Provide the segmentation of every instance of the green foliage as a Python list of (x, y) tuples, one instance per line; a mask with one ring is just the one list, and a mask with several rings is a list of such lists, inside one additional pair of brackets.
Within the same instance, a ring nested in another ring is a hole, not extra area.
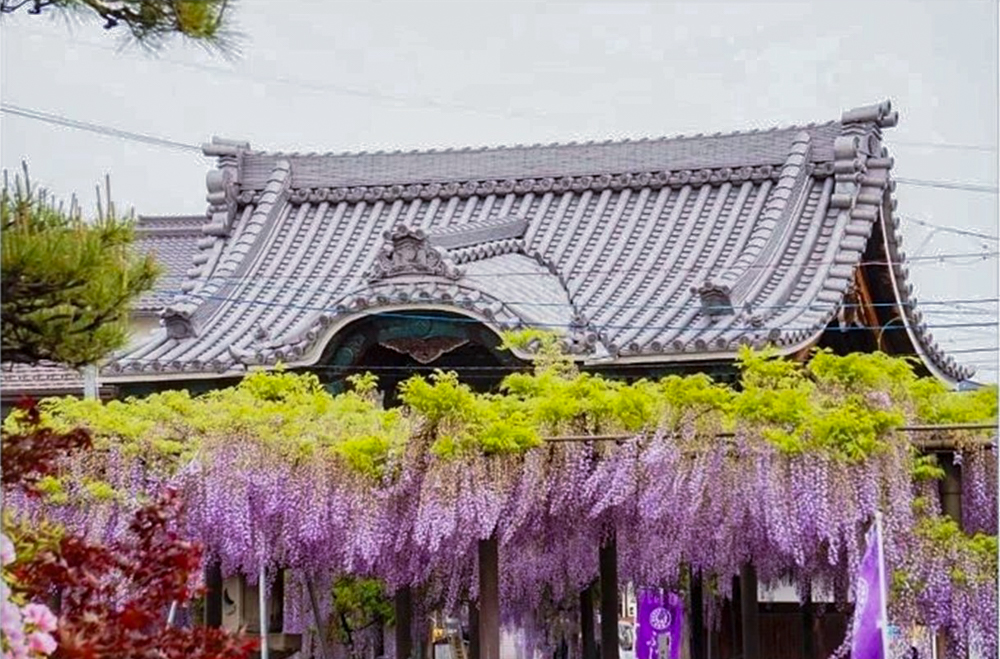
[(795, 454), (810, 450), (817, 450), (850, 461), (862, 460), (885, 446), (884, 440), (890, 428), (904, 424), (905, 414), (895, 404), (884, 410), (886, 400), (892, 402), (905, 395), (908, 385), (916, 379), (906, 361), (879, 353), (836, 356), (828, 351), (818, 351), (807, 366), (780, 358), (774, 350), (754, 352), (744, 347), (739, 356), (743, 388), (734, 398), (732, 423), (744, 422), (760, 430), (764, 436), (782, 451)]
[(577, 369), (571, 358), (564, 349), (564, 340), (561, 334), (550, 330), (531, 328), (527, 328), (519, 330), (505, 332), (502, 337), (501, 350), (519, 351), (532, 354), (536, 368), (536, 372), (551, 372), (567, 375), (574, 373)]
[(92, 363), (124, 345), (127, 339), (127, 318), (130, 304), (151, 287), (157, 272), (152, 256), (138, 258), (132, 254), (133, 226), (130, 218), (119, 218), (110, 202), (99, 212), (95, 222), (84, 221), (75, 205), (66, 211), (44, 192), (33, 189), (25, 171), (24, 179), (16, 178), (12, 187), (6, 178), (0, 200), (0, 225), (2, 229), (2, 284), (0, 310), (2, 317), (2, 359), (6, 362), (34, 363), (47, 361), (76, 366)]
[(65, 533), (63, 527), (47, 520), (16, 516), (8, 507), (2, 512), (2, 531), (14, 545), (16, 561), (2, 568), (4, 585), (10, 584), (14, 586), (8, 593), (11, 600), (21, 607), (27, 603), (24, 593), (26, 584), (19, 582), (15, 576), (18, 566), (34, 561), (39, 554), (57, 549)]
[(66, 15), (100, 19), (105, 29), (123, 28), (141, 45), (151, 48), (159, 47), (171, 37), (180, 36), (202, 45), (212, 47), (228, 52), (233, 49), (233, 34), (227, 29), (231, 0), (1, 0), (0, 12), (6, 14), (15, 12), (23, 7), (30, 13), (37, 14), (59, 11)]
[(490, 394), (475, 394), (468, 385), (459, 382), (457, 374), (436, 371), (427, 378), (415, 376), (400, 384), (400, 398), (409, 409), (427, 421), (435, 438), (432, 450), (439, 455), (448, 456), (478, 450), (488, 454), (517, 452), (539, 443), (539, 437), (532, 427), (524, 406), (517, 399)]
[(42, 477), (36, 484), (37, 489), (47, 501), (53, 504), (63, 504), (68, 502), (69, 498), (63, 487), (63, 483), (61, 479), (51, 475)]
[[(920, 518), (915, 528), (918, 539), (931, 545), (933, 554), (954, 557), (950, 578), (957, 584), (964, 584), (976, 581), (995, 582), (998, 576), (998, 536), (979, 533), (970, 536), (963, 532), (956, 521), (946, 516), (937, 515)], [(972, 566), (963, 568), (958, 566)]]
[(912, 473), (914, 481), (923, 481), (940, 480), (944, 478), (945, 474), (944, 469), (939, 465), (936, 454), (927, 454), (929, 455), (917, 456), (914, 461)]
[(957, 392), (950, 391), (941, 383), (935, 379), (927, 378), (914, 381), (910, 387), (910, 392), (918, 420), (923, 423), (934, 424), (955, 424), (996, 421), (998, 417), (998, 389), (995, 384), (971, 391)]
[[(315, 375), (280, 371), (251, 373), (237, 386), (193, 397), (186, 391), (170, 391), (103, 404), (98, 401), (71, 398), (51, 399), (42, 402), (44, 421), (58, 428), (81, 425), (93, 432), (95, 449), (102, 450), (116, 447), (126, 455), (139, 456), (152, 468), (169, 472), (186, 463), (206, 446), (231, 442), (235, 436), (267, 447), (277, 458), (298, 459), (316, 455), (344, 461), (358, 471), (371, 476), (379, 476), (390, 454), (403, 448), (410, 433), (410, 422), (401, 410), (383, 410), (369, 392), (362, 394), (352, 391), (333, 397), (324, 389)], [(9, 430), (20, 422), (14, 413), (4, 421)]]
[(375, 579), (367, 579), (350, 576), (345, 576), (336, 580), (333, 585), (332, 600), (333, 627), (340, 642), (352, 645), (354, 633), (374, 624), (392, 625), (394, 618), (394, 606), (382, 582)]
[[(116, 447), (127, 455), (141, 457), (149, 467), (169, 473), (212, 446), (247, 440), (266, 448), (276, 460), (330, 459), (365, 477), (382, 478), (415, 435), (431, 438), (430, 448), (439, 457), (454, 458), (476, 453), (488, 455), (517, 454), (540, 444), (545, 436), (627, 434), (663, 430), (710, 442), (720, 430), (738, 431), (792, 455), (813, 451), (850, 462), (861, 461), (899, 441), (891, 430), (914, 417), (981, 421), (996, 413), (995, 389), (960, 394), (947, 391), (934, 381), (916, 378), (907, 362), (879, 354), (839, 357), (821, 351), (808, 366), (785, 360), (770, 351), (740, 353), (741, 388), (716, 383), (704, 374), (625, 383), (578, 371), (556, 358), (537, 363), (534, 371), (508, 374), (497, 393), (476, 393), (453, 373), (437, 371), (428, 376), (413, 376), (399, 386), (403, 408), (384, 410), (376, 394), (377, 379), (369, 373), (351, 378), (352, 390), (333, 397), (314, 375), (275, 370), (251, 372), (239, 385), (194, 397), (185, 391), (168, 391), (144, 398), (107, 402), (66, 398), (43, 402), (43, 420), (59, 429), (83, 425), (94, 434), (95, 451)], [(941, 471), (931, 458), (914, 459), (913, 472), (916, 479), (938, 478)], [(547, 351), (558, 344), (549, 334), (526, 335)], [(82, 490), (92, 498), (109, 497), (114, 494), (96, 485)], [(46, 495), (59, 501), (67, 494), (50, 482)], [(9, 430), (20, 422), (16, 413), (5, 421)]]

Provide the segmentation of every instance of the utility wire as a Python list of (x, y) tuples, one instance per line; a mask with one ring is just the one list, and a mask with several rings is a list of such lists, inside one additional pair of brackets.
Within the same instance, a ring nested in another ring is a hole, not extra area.
[[(250, 72), (244, 72), (216, 65), (190, 62), (160, 55), (156, 61), (180, 67), (221, 74), (254, 82), (269, 81), (284, 85), (302, 88), (311, 91), (318, 91), (402, 103), (436, 109), (453, 109), (496, 117), (537, 119), (546, 117), (545, 113), (514, 111), (508, 110), (503, 112), (454, 102), (445, 102), (430, 97), (410, 96), (391, 94), (376, 90), (358, 88), (283, 75), (264, 76)], [(961, 144), (942, 142), (898, 140), (892, 139), (891, 144), (918, 148), (977, 151), (994, 153), (998, 151), (996, 146)], [(124, 49), (89, 40), (71, 38), (70, 43), (76, 45), (99, 49), (119, 54)], [(52, 36), (47, 34), (35, 33), (45, 37)]]
[(1000, 241), (1000, 237), (988, 234), (936, 224), (930, 222), (906, 215), (898, 215), (902, 220), (939, 231), (987, 240), (994, 241)]
[[(539, 113), (506, 110), (500, 111), (449, 101), (442, 101), (431, 97), (395, 94), (382, 91), (301, 78), (284, 75), (264, 75), (241, 71), (221, 66), (187, 61), (160, 55), (155, 61), (189, 69), (222, 74), (228, 77), (247, 80), (251, 82), (270, 82), (303, 89), (314, 92), (327, 92), (344, 96), (351, 96), (429, 109), (451, 109), (498, 118), (513, 118), (536, 119), (544, 117)], [(70, 39), (71, 44), (120, 53), (122, 49), (91, 41), (78, 39)]]
[[(129, 131), (90, 122), (72, 119), (64, 116), (5, 103), (0, 106), (0, 111), (10, 114), (65, 127), (87, 131), (102, 135), (140, 142), (146, 144), (200, 153), (202, 153), (201, 146)], [(958, 182), (943, 182), (902, 178), (894, 178), (899, 183), (911, 185), (997, 194), (998, 187)]]
[[(942, 306), (977, 304), (996, 304), (999, 298), (983, 298), (978, 300), (934, 300), (900, 303), (895, 302), (849, 303), (839, 305), (845, 309), (850, 309), (867, 307), (880, 308), (934, 308), (927, 313), (957, 315), (996, 315), (996, 309), (977, 309), (973, 308), (951, 309), (941, 309)], [(686, 309), (692, 307), (690, 302), (667, 303), (663, 304), (641, 303), (614, 303), (610, 302), (601, 304), (593, 301), (574, 304), (575, 308), (584, 309), (594, 307), (615, 309), (624, 308), (667, 309)], [(814, 310), (825, 310), (829, 306), (817, 303), (784, 303), (769, 305), (751, 305), (754, 311), (795, 309)], [(541, 302), (534, 300), (504, 300), (504, 304), (511, 305), (547, 308), (561, 308), (570, 306), (562, 302)], [(281, 291), (286, 292), (319, 293), (329, 290), (321, 287), (294, 287), (282, 286)], [(197, 292), (187, 293), (174, 289), (156, 291), (163, 295), (181, 296), (197, 296)], [(343, 291), (342, 295), (350, 295), (351, 291)], [(270, 287), (260, 287), (265, 290)]]
[(145, 134), (132, 132), (89, 122), (71, 119), (63, 116), (22, 107), (6, 103), (0, 103), (0, 111), (9, 114), (56, 125), (90, 132), (106, 136), (129, 140), (155, 146), (170, 148), (184, 151), (201, 153), (201, 147)]
[[(980, 300), (930, 300), (901, 303), (894, 302), (850, 303), (841, 304), (840, 307), (846, 309), (857, 309), (866, 307), (881, 308), (894, 308), (933, 307), (929, 313), (967, 316), (996, 315), (996, 309), (977, 309), (973, 308), (941, 309), (942, 306), (955, 306), (973, 303), (996, 304), (999, 298), (984, 298)], [(690, 303), (661, 304), (639, 303), (612, 303), (600, 304), (591, 302), (574, 305), (580, 308), (598, 306), (602, 308), (629, 308), (636, 307), (650, 309), (684, 309), (692, 307)], [(817, 303), (784, 303), (771, 305), (752, 305), (753, 310), (784, 310), (788, 309), (825, 310), (829, 306)], [(541, 302), (530, 300), (506, 300), (504, 304), (523, 306), (548, 307), (566, 307), (566, 303)], [(286, 291), (320, 292), (325, 289), (282, 288)], [(169, 295), (189, 295), (172, 290), (159, 291)]]
[(893, 180), (901, 184), (917, 186), (978, 192), (997, 194), (1000, 190), (998, 187), (985, 185), (960, 182), (945, 182), (916, 179), (893, 177)]
[(964, 144), (958, 144), (943, 142), (915, 141), (893, 139), (887, 141), (892, 146), (902, 146), (929, 149), (958, 150), (973, 151), (992, 153), (997, 153), (997, 147), (995, 146)]
[[(316, 305), (255, 299), (233, 296), (213, 295), (201, 293), (189, 293), (186, 297), (209, 301), (217, 301), (240, 305), (319, 312), (338, 312), (337, 306), (325, 305)], [(657, 325), (649, 324), (631, 325), (603, 324), (592, 320), (591, 324), (601, 330), (611, 329), (666, 330), (685, 330), (692, 329), (692, 325)], [(459, 318), (396, 312), (379, 313), (383, 316), (404, 318), (412, 320), (441, 320), (468, 323), (481, 323), (475, 318)], [(925, 323), (926, 329), (936, 329), (982, 327), (1000, 327), (1000, 322), (996, 321), (986, 322), (980, 321), (964, 323)], [(759, 327), (748, 327), (742, 328), (759, 333), (775, 329), (785, 332), (814, 329), (812, 325), (799, 327), (784, 325), (777, 327), (763, 325)], [(846, 326), (843, 331), (866, 330), (894, 331), (907, 328), (891, 321), (885, 325), (864, 327)], [(570, 323), (550, 323), (533, 321), (531, 325), (541, 327), (572, 328), (577, 325)]]
[[(256, 277), (250, 275), (210, 276), (210, 280), (232, 283), (278, 282), (283, 281), (360, 282), (366, 281), (365, 274), (336, 274), (330, 273), (325, 275), (316, 274), (306, 275), (287, 275)], [(1000, 257), (1000, 251), (982, 252), (962, 252), (910, 257), (903, 261), (878, 260), (860, 261), (857, 266), (880, 266), (905, 265), (913, 262), (930, 261), (943, 263), (963, 260), (972, 261), (956, 265), (971, 265), (978, 261)], [(577, 279), (581, 275), (660, 272), (663, 268), (662, 264), (646, 267), (591, 269), (568, 269), (561, 274), (570, 279)], [(835, 260), (810, 260), (785, 262), (773, 261), (745, 266), (748, 271), (774, 269), (781, 267), (802, 267), (835, 265), (839, 262)], [(462, 278), (473, 279), (494, 279), (512, 277), (548, 278), (554, 276), (546, 272), (532, 271), (509, 271), (500, 273), (465, 273)], [(671, 272), (689, 272), (716, 271), (716, 269), (702, 266), (671, 267)], [(186, 281), (191, 279), (188, 275), (174, 274), (160, 278), (163, 280), (173, 280)], [(312, 290), (321, 291), (326, 289), (297, 288), (292, 290)]]
[[(308, 90), (368, 98), (436, 109), (452, 109), (495, 117), (540, 119), (546, 117), (544, 113), (506, 110), (502, 112), (475, 106), (452, 102), (444, 102), (434, 98), (391, 94), (376, 90), (358, 88), (318, 81), (281, 75), (264, 76), (250, 72), (244, 72), (222, 66), (185, 61), (160, 55), (156, 61), (184, 68), (222, 74), (231, 77), (240, 78), (254, 82), (267, 81)], [(898, 140), (892, 139), (891, 144), (920, 148), (977, 151), (995, 153), (998, 149), (994, 146), (963, 144), (955, 144), (942, 142)], [(88, 40), (74, 38), (69, 41), (74, 45), (99, 49), (119, 54), (124, 48)], [(52, 35), (36, 33), (40, 36), (47, 37)]]
[(987, 353), (985, 352), (996, 352), (1000, 351), (1000, 347), (994, 346), (995, 347), (981, 348), (972, 348), (950, 349), (946, 350), (947, 354), (951, 355), (956, 354)]

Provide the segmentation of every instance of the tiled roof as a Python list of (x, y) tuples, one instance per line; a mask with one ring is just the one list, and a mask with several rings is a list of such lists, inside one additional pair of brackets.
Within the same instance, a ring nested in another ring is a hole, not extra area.
[(41, 365), (31, 366), (19, 364), (9, 364), (0, 368), (0, 389), (5, 400), (25, 395), (37, 397), (67, 394), (83, 394), (84, 382), (81, 372), (56, 365)]
[(205, 216), (169, 216), (165, 217), (141, 217), (137, 223), (135, 241), (132, 246), (139, 254), (153, 254), (157, 262), (162, 268), (161, 275), (153, 290), (140, 298), (133, 307), (135, 312), (142, 314), (156, 314), (165, 307), (192, 265), (194, 256), (198, 251), (197, 243), (203, 236), (201, 229), (205, 222)]
[[(248, 144), (216, 139), (203, 150), (220, 161), (208, 177), (209, 216), (180, 297), (164, 312), (165, 328), (145, 345), (120, 356), (104, 370), (111, 379), (211, 377), (277, 364), (315, 364), (330, 338), (347, 323), (373, 312), (415, 308), (451, 310), (480, 320), (496, 329), (526, 325), (562, 328), (579, 359), (647, 362), (731, 358), (740, 345), (773, 343), (789, 353), (811, 343), (836, 315), (878, 221), (891, 218), (891, 162), (881, 131), (896, 124), (897, 114), (885, 103), (844, 112), (840, 121), (764, 131), (637, 141), (401, 153), (341, 154), (276, 154), (251, 151)], [(953, 380), (970, 375), (939, 352), (915, 316), (909, 316), (913, 341), (935, 371)], [(895, 233), (886, 232), (887, 247), (895, 255)]]

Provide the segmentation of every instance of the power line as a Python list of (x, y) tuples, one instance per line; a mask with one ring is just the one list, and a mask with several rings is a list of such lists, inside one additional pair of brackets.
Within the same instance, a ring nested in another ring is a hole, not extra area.
[[(251, 275), (211, 276), (207, 279), (233, 284), (272, 282), (307, 281), (360, 283), (367, 280), (364, 274), (338, 274), (290, 275), (256, 277)], [(963, 260), (970, 261), (959, 265), (971, 265), (978, 261), (1000, 257), (1000, 250), (991, 252), (962, 252), (923, 256), (909, 257), (904, 261), (875, 260), (858, 262), (859, 266), (880, 266), (905, 265), (912, 262), (929, 261), (944, 263)], [(574, 279), (579, 275), (638, 273), (660, 272), (664, 266), (623, 268), (619, 267), (604, 269), (568, 269), (561, 274), (568, 279)], [(786, 262), (774, 261), (746, 266), (749, 271), (773, 269), (781, 267), (810, 267), (839, 264), (838, 260), (811, 260)], [(494, 279), (512, 277), (552, 277), (548, 272), (528, 271), (507, 271), (500, 273), (465, 273), (462, 278), (473, 279)], [(704, 266), (671, 267), (671, 272), (709, 272), (717, 269)], [(189, 275), (173, 274), (161, 278), (161, 280), (186, 281), (190, 279)], [(325, 289), (301, 287), (290, 290), (309, 291), (320, 291)]]
[[(978, 299), (934, 300), (900, 303), (895, 302), (849, 303), (840, 305), (846, 309), (867, 307), (880, 308), (934, 308), (927, 313), (958, 315), (995, 315), (995, 309), (977, 309), (973, 308), (951, 309), (942, 309), (938, 307), (978, 304), (996, 304), (1000, 298), (982, 298)], [(632, 303), (613, 303), (582, 302), (574, 304), (576, 308), (584, 309), (592, 307), (609, 308), (684, 309), (690, 308), (692, 304), (682, 302), (670, 304)], [(815, 303), (784, 303), (771, 305), (751, 305), (754, 311), (795, 309), (814, 310), (825, 310), (827, 306)], [(561, 308), (569, 305), (562, 302), (541, 302), (534, 300), (503, 300), (508, 305)], [(281, 292), (312, 293), (320, 293), (330, 290), (324, 287), (306, 286), (281, 286)], [(180, 296), (195, 295), (175, 289), (167, 289), (156, 292), (168, 295)], [(261, 287), (262, 291), (279, 286), (278, 282), (271, 282), (262, 277), (262, 282), (269, 285)], [(254, 283), (254, 279), (244, 279), (241, 283)], [(343, 291), (342, 295), (350, 295), (352, 291)]]
[[(145, 134), (128, 131), (104, 125), (74, 119), (60, 115), (22, 107), (7, 103), (1, 103), (0, 111), (10, 114), (69, 128), (73, 128), (107, 136), (136, 141), (142, 143), (193, 152), (202, 153), (200, 146)], [(997, 194), (1000, 190), (996, 187), (958, 182), (944, 182), (902, 178), (894, 178), (899, 183), (920, 186)]]
[(997, 194), (1000, 190), (995, 186), (991, 186), (958, 182), (946, 182), (915, 179), (894, 177), (893, 180), (901, 184), (917, 186), (978, 192)]
[(935, 224), (909, 216), (899, 215), (900, 218), (908, 222), (939, 231), (988, 240), (995, 241), (1000, 241), (1000, 237), (988, 234), (962, 229)]
[(996, 352), (1000, 351), (1000, 347), (994, 346), (995, 347), (981, 348), (946, 349), (946, 353), (950, 355), (957, 354), (983, 353), (988, 352)]
[[(545, 113), (513, 111), (509, 110), (501, 112), (476, 106), (452, 102), (445, 102), (429, 97), (398, 95), (375, 90), (358, 88), (283, 75), (262, 75), (209, 64), (190, 62), (163, 56), (158, 56), (157, 61), (180, 67), (221, 74), (250, 81), (269, 81), (312, 91), (327, 92), (421, 106), (436, 109), (446, 108), (503, 118), (543, 118)], [(994, 146), (950, 143), (944, 142), (897, 140), (893, 139), (890, 144), (928, 149), (964, 150), (995, 153), (998, 149)], [(121, 49), (93, 41), (73, 38), (70, 43), (120, 54)]]
[(892, 139), (887, 142), (892, 146), (905, 146), (929, 149), (960, 150), (994, 153), (998, 152), (996, 146), (964, 144), (958, 144), (943, 142), (915, 141)]
[[(429, 109), (451, 109), (498, 118), (542, 118), (544, 114), (509, 110), (500, 111), (449, 101), (441, 101), (432, 97), (395, 94), (377, 90), (347, 86), (283, 75), (264, 75), (245, 72), (215, 65), (185, 61), (158, 55), (157, 61), (184, 68), (222, 74), (231, 77), (256, 82), (270, 82), (304, 89), (315, 92), (328, 92), (336, 94), (377, 100)], [(88, 47), (119, 53), (121, 49), (86, 40), (72, 39), (71, 43)]]
[(158, 146), (192, 152), (202, 153), (201, 147), (172, 140), (135, 132), (127, 131), (99, 124), (77, 120), (54, 114), (22, 107), (7, 103), (0, 103), (0, 111), (9, 114), (64, 127), (86, 131), (101, 135), (134, 141), (154, 146)]
[[(292, 309), (317, 312), (338, 312), (337, 306), (328, 305), (310, 305), (292, 302), (281, 302), (234, 296), (214, 295), (202, 293), (188, 293), (187, 297), (205, 301), (209, 300), (249, 306), (259, 306), (267, 308)], [(685, 330), (692, 329), (692, 325), (656, 325), (650, 324), (632, 325), (626, 324), (622, 325), (591, 322), (592, 325), (601, 330), (613, 329), (626, 330), (634, 329), (643, 330)], [(444, 320), (449, 322), (472, 323), (481, 323), (478, 319), (434, 316), (397, 312), (383, 312), (381, 316), (405, 318), (412, 320)], [(964, 323), (928, 323), (924, 325), (927, 329), (967, 328), (974, 327), (1000, 327), (1000, 322), (996, 321), (986, 322), (980, 321)], [(891, 321), (882, 326), (845, 326), (842, 331), (895, 331), (907, 328)], [(779, 330), (785, 332), (815, 329), (812, 325), (799, 327), (784, 325), (777, 327), (763, 325), (759, 327), (746, 327), (757, 334), (771, 330)], [(575, 323), (548, 323), (538, 321), (530, 324), (539, 327), (574, 328)]]
[[(960, 315), (996, 315), (996, 309), (977, 309), (973, 308), (945, 309), (936, 308), (943, 306), (954, 306), (970, 304), (996, 304), (999, 298), (984, 298), (976, 300), (925, 300), (914, 303), (881, 302), (863, 303), (848, 303), (840, 305), (843, 309), (851, 309), (867, 307), (880, 308), (896, 308), (935, 307), (928, 313)], [(666, 309), (683, 309), (691, 307), (690, 303), (663, 304), (635, 303), (609, 303), (599, 304), (593, 302), (576, 304), (581, 308), (599, 306), (603, 308), (628, 308), (632, 307)], [(753, 305), (753, 310), (781, 310), (790, 309), (821, 310), (828, 307), (817, 303), (797, 304), (793, 302), (773, 305)], [(504, 302), (510, 305), (548, 307), (564, 307), (566, 303), (542, 302), (530, 300), (510, 300)], [(309, 288), (283, 288), (289, 292), (320, 292), (325, 289)], [(175, 290), (165, 290), (165, 294), (186, 295), (188, 293), (180, 293)]]

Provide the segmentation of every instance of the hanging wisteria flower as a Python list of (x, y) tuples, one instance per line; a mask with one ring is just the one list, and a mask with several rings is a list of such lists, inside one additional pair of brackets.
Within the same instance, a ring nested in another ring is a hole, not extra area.
[[(572, 631), (579, 620), (580, 594), (598, 578), (598, 548), (615, 533), (621, 580), (674, 588), (693, 573), (706, 583), (705, 614), (714, 625), (723, 599), (732, 597), (734, 577), (751, 561), (764, 585), (787, 577), (836, 585), (842, 604), (861, 556), (863, 533), (876, 510), (886, 517), (886, 562), (899, 579), (889, 610), (897, 624), (932, 623), (960, 642), (995, 655), (996, 635), (984, 624), (996, 610), (996, 563), (983, 560), (993, 536), (972, 540), (971, 532), (996, 533), (996, 451), (969, 452), (963, 465), (965, 529), (947, 529), (951, 544), (942, 551), (933, 532), (919, 533), (923, 519), (941, 520), (934, 504), (913, 512), (920, 495), (936, 492), (935, 482), (915, 482), (912, 438), (891, 430), (906, 421), (927, 422), (916, 410), (930, 410), (943, 393), (878, 355), (847, 359), (821, 354), (808, 366), (747, 355), (742, 363), (745, 385), (737, 391), (700, 376), (627, 385), (569, 371), (520, 374), (507, 380), (503, 395), (478, 396), (453, 377), (432, 378), (408, 389), (414, 403), (403, 412), (382, 409), (356, 392), (333, 397), (306, 376), (254, 374), (238, 387), (195, 400), (175, 392), (88, 410), (97, 420), (75, 417), (78, 402), (59, 403), (63, 414), (105, 430), (107, 447), (67, 466), (62, 503), (14, 499), (20, 510), (50, 510), (69, 527), (116, 538), (139, 500), (167, 484), (175, 486), (185, 502), (184, 533), (202, 542), (226, 575), (283, 567), (296, 576), (286, 583), (285, 615), (297, 630), (314, 626), (312, 604), (299, 578), (316, 584), (321, 615), (329, 614), (329, 585), (345, 574), (378, 578), (391, 590), (411, 587), (415, 611), (459, 611), (478, 597), (477, 543), (494, 535), (499, 542), (501, 615), (505, 624), (521, 626), (537, 644), (556, 642), (553, 629)], [(596, 435), (616, 432), (620, 441), (540, 442), (548, 434)]]

